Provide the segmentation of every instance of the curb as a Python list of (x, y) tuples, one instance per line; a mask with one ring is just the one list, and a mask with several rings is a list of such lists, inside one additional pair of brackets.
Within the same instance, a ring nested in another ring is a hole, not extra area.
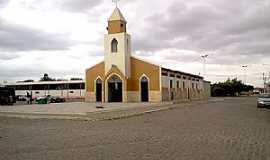
[[(157, 109), (150, 108), (145, 110), (146, 111), (136, 111), (135, 107), (135, 111), (131, 109), (121, 110), (117, 110), (110, 112), (100, 112), (86, 113), (86, 115), (59, 115), (39, 114), (32, 114), (16, 113), (0, 112), (0, 117), (20, 118), (23, 119), (33, 119), (38, 120), (36, 119), (55, 120), (74, 120), (89, 121), (93, 122), (98, 121), (102, 121), (115, 120), (124, 119), (132, 117), (144, 115), (162, 111), (170, 110), (178, 108), (182, 108), (178, 105), (183, 104), (180, 106), (184, 107), (188, 107), (199, 104), (212, 102), (210, 101), (192, 101), (195, 103), (186, 103), (188, 102), (180, 103), (162, 104), (158, 104), (150, 107), (157, 107)], [(120, 112), (120, 115), (114, 115), (106, 117), (106, 113), (112, 113), (115, 112)], [(91, 118), (91, 115), (100, 115), (101, 118)], [(121, 114), (121, 112), (126, 112), (124, 111), (129, 111), (132, 113)]]
[(109, 118), (98, 119), (97, 121), (100, 121), (113, 120), (126, 119), (127, 118), (139, 116), (147, 114), (150, 114), (156, 112), (163, 111), (167, 110), (174, 109), (174, 107), (165, 107), (167, 108), (154, 109), (142, 112), (130, 114), (118, 116), (113, 117)]

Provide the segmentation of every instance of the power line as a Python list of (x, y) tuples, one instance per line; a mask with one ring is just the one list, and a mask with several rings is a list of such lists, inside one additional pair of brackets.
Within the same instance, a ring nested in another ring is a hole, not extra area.
[[(240, 76), (244, 76), (244, 74), (206, 74), (206, 76), (210, 76), (225, 77), (231, 77), (236, 76), (234, 77)], [(247, 76), (257, 76), (262, 74), (260, 73), (250, 73), (252, 74), (247, 74)]]

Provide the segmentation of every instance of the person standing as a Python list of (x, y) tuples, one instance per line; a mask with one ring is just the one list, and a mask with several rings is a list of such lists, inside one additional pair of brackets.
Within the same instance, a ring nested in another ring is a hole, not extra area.
[(31, 90), (30, 95), (30, 104), (32, 104), (33, 100), (33, 95)]
[(30, 95), (28, 91), (27, 92), (26, 96), (27, 102), (27, 104), (30, 104)]

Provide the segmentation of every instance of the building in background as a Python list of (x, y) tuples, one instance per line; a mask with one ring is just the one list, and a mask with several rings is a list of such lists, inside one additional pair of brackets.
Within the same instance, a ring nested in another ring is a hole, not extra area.
[(270, 93), (270, 82), (269, 82), (267, 83), (266, 84), (266, 93)]
[(109, 19), (107, 29), (109, 33), (105, 35), (104, 42), (104, 61), (86, 70), (86, 101), (91, 102), (150, 102), (173, 101), (179, 101), (193, 99), (199, 99), (208, 98), (210, 95), (210, 83), (203, 80), (203, 77), (196, 75), (173, 70), (161, 67), (160, 65), (154, 64), (131, 55), (131, 37), (127, 32), (126, 27), (128, 23), (118, 8), (116, 7)]
[(6, 84), (5, 86), (7, 87), (14, 88), (17, 96), (20, 95), (25, 95), (28, 93), (27, 92), (32, 94), (33, 98), (45, 96), (49, 95), (54, 96), (58, 96), (63, 97), (67, 99), (84, 99), (85, 93), (85, 83), (82, 79), (78, 81), (52, 81), (32, 82), (19, 82), (12, 84)]

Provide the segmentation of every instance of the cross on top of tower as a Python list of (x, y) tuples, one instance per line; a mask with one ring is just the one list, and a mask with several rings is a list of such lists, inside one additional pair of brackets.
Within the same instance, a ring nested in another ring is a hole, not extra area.
[(112, 0), (113, 4), (114, 2), (117, 8), (118, 5), (118, 2), (121, 0)]

